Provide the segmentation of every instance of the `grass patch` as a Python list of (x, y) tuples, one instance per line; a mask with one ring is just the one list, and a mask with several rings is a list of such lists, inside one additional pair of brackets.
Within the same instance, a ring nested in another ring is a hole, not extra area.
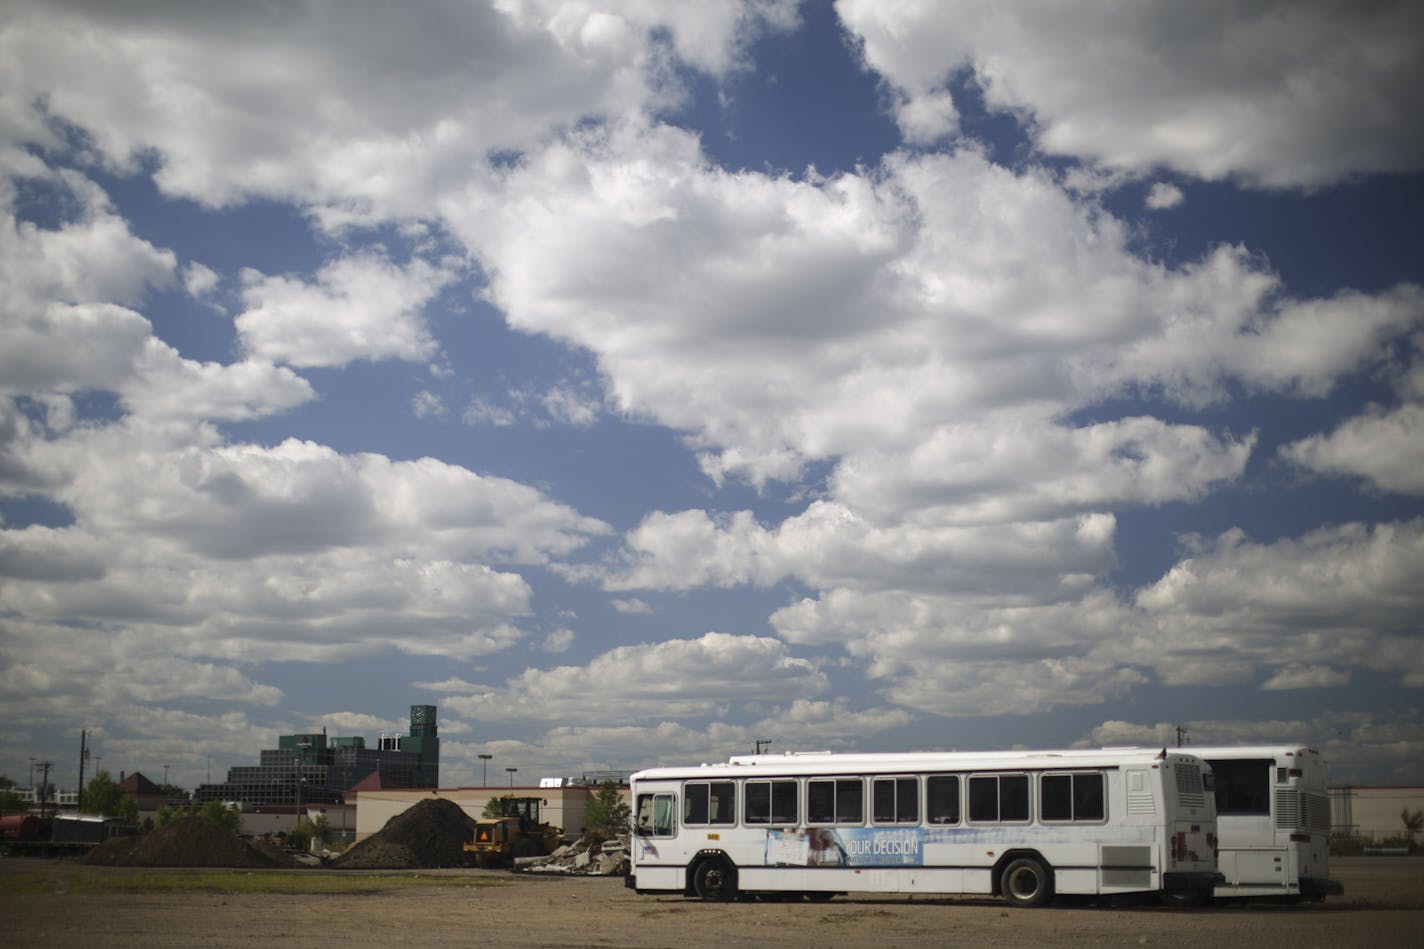
[(68, 893), (99, 894), (217, 894), (356, 895), (434, 887), (464, 888), (507, 885), (506, 881), (496, 878), (446, 874), (394, 873), (390, 874), (314, 873), (310, 871), (280, 871), (155, 869), (120, 873), (94, 873), (72, 874), (50, 871), (22, 871), (0, 874), (0, 894), (41, 894)]

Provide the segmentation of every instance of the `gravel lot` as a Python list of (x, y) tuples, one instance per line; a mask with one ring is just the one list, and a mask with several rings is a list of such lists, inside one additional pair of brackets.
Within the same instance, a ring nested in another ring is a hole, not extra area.
[[(1058, 906), (1037, 910), (1013, 910), (995, 901), (840, 898), (828, 903), (754, 903), (712, 904), (672, 897), (641, 897), (624, 888), (621, 878), (529, 876), (479, 870), (403, 871), (451, 878), (450, 884), (366, 893), (263, 894), (79, 893), (97, 875), (166, 873), (13, 858), (0, 861), (0, 946), (264, 947), (274, 944), (320, 947), (380, 946), (649, 947), (688, 946), (873, 946), (879, 948), (951, 943), (969, 946), (1079, 946), (1083, 945), (1347, 947), (1424, 946), (1424, 858), (1346, 858), (1334, 860), (1332, 876), (1345, 884), (1346, 896), (1313, 905), (1225, 907), (1188, 911), (1149, 907)], [(359, 872), (299, 871), (359, 879)]]

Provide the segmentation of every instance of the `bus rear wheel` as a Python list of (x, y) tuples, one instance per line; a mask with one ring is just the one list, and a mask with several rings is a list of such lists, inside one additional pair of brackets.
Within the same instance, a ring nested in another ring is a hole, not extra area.
[(1188, 890), (1164, 891), (1161, 895), (1161, 901), (1165, 906), (1180, 909), (1198, 908), (1208, 906), (1213, 902), (1212, 889), (1189, 889)]
[(1047, 868), (1038, 859), (1031, 857), (1021, 857), (1010, 862), (1005, 868), (1001, 877), (1001, 892), (1006, 902), (1018, 907), (1035, 907), (1044, 905), (1051, 900), (1053, 893), (1052, 878)]
[(699, 864), (694, 872), (693, 883), (696, 894), (705, 901), (725, 902), (735, 899), (737, 892), (735, 871), (723, 858), (710, 858)]

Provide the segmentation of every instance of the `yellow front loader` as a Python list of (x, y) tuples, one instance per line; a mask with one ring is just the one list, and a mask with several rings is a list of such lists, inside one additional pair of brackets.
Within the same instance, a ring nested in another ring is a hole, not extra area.
[(540, 821), (540, 807), (543, 802), (540, 798), (525, 797), (498, 799), (499, 816), (484, 816), (477, 820), (473, 839), (463, 845), (465, 851), (474, 853), (476, 866), (482, 868), (513, 867), (516, 859), (548, 855), (560, 845), (562, 838), (562, 829)]

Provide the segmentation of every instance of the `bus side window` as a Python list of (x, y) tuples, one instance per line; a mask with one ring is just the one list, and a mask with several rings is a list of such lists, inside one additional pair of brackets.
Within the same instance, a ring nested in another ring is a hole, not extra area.
[(896, 822), (901, 823), (919, 823), (919, 789), (918, 780), (914, 778), (902, 778), (896, 780), (897, 788), (897, 801)]
[(744, 786), (744, 821), (748, 824), (795, 824), (798, 820), (798, 782), (794, 780), (747, 781)]
[(798, 782), (793, 781), (772, 781), (772, 819), (774, 823), (783, 824), (793, 824), (798, 822)]
[(771, 819), (771, 787), (770, 782), (762, 781), (747, 781), (744, 786), (744, 822), (748, 824), (768, 824)]
[(813, 824), (826, 824), (833, 823), (835, 819), (835, 782), (831, 780), (810, 780), (807, 784), (807, 822)]
[(1027, 775), (1005, 775), (1000, 778), (1000, 819), (1004, 821), (1026, 821), (1030, 820), (1029, 803), (1029, 784)]
[(998, 776), (971, 776), (968, 781), (969, 789), (969, 820), (976, 822), (990, 822), (998, 820)]
[(690, 783), (685, 785), (683, 790), (684, 796), (683, 821), (685, 825), (701, 825), (709, 823), (709, 785), (705, 783)]
[(893, 780), (875, 779), (872, 786), (872, 813), (873, 821), (877, 823), (890, 823), (894, 821), (895, 813), (895, 790)]
[(639, 836), (672, 836), (673, 832), (674, 796), (670, 794), (640, 794), (638, 800), (637, 820), (635, 826), (635, 833)]
[(825, 779), (807, 781), (807, 824), (863, 824), (863, 782), (859, 779)]
[(859, 824), (864, 822), (864, 785), (860, 779), (836, 780), (836, 818), (839, 823)]
[(1046, 774), (1041, 777), (1039, 803), (1040, 819), (1047, 822), (1096, 822), (1104, 819), (1103, 777), (1101, 773), (1074, 773), (1070, 774)]
[(960, 789), (958, 775), (934, 775), (926, 778), (927, 822), (931, 824), (958, 824), (960, 820)]
[(872, 791), (873, 819), (876, 823), (919, 823), (918, 782), (916, 778), (885, 778), (874, 780)]
[(1105, 819), (1105, 807), (1104, 776), (1099, 773), (1075, 775), (1073, 792), (1074, 798), (1074, 819), (1081, 821), (1100, 821)]
[(969, 818), (975, 822), (1026, 822), (1029, 818), (1029, 804), (1028, 775), (977, 775), (969, 777)]
[(729, 781), (710, 783), (710, 824), (735, 824), (735, 783)]

